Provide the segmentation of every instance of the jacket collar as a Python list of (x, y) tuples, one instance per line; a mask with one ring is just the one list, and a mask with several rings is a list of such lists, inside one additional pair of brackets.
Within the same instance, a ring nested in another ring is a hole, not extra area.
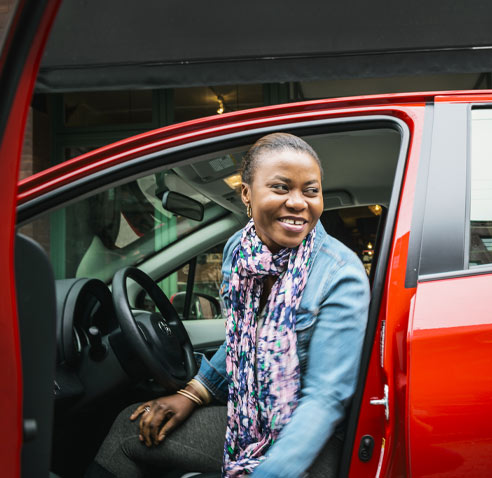
[(317, 254), (328, 236), (328, 235), (323, 226), (322, 225), (320, 220), (319, 219), (315, 227), (315, 231), (316, 233), (313, 248), (313, 259)]

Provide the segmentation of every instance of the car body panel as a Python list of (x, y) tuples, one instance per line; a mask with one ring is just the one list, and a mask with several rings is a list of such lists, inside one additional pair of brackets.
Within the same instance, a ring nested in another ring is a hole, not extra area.
[(488, 274), (424, 282), (419, 283), (415, 300), (415, 308), (408, 336), (409, 378), (408, 415), (409, 451), (411, 476), (416, 478), (431, 477), (457, 478), (466, 476), (483, 477), (490, 475), (490, 458), (492, 454), (492, 438), (489, 425), (492, 421), (492, 383), (491, 364), (492, 320), (490, 298), (492, 287), (492, 273)]

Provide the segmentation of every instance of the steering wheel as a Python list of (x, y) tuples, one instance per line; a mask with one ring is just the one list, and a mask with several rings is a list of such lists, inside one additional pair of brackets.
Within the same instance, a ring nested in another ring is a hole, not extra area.
[[(180, 388), (196, 374), (197, 367), (190, 338), (177, 312), (165, 294), (151, 278), (141, 270), (134, 267), (126, 267), (116, 272), (112, 282), (113, 300), (121, 330), (132, 350), (143, 363), (146, 369), (155, 380), (167, 389), (176, 390)], [(159, 312), (132, 311), (128, 300), (127, 287), (127, 279), (132, 279), (139, 284), (154, 302)]]

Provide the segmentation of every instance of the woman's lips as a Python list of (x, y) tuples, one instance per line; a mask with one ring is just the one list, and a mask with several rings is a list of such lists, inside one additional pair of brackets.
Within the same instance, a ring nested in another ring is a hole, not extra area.
[(303, 232), (307, 225), (307, 221), (303, 220), (289, 220), (288, 222), (284, 221), (286, 220), (278, 219), (278, 221), (280, 224), (286, 231), (298, 233)]

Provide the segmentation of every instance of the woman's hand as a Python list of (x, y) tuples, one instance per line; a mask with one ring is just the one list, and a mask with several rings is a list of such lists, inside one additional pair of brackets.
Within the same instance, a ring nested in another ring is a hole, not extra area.
[(140, 430), (139, 439), (147, 446), (157, 445), (162, 442), (167, 435), (189, 417), (197, 405), (189, 399), (178, 394), (162, 397), (143, 403), (134, 411), (130, 417), (132, 421), (140, 416)]

